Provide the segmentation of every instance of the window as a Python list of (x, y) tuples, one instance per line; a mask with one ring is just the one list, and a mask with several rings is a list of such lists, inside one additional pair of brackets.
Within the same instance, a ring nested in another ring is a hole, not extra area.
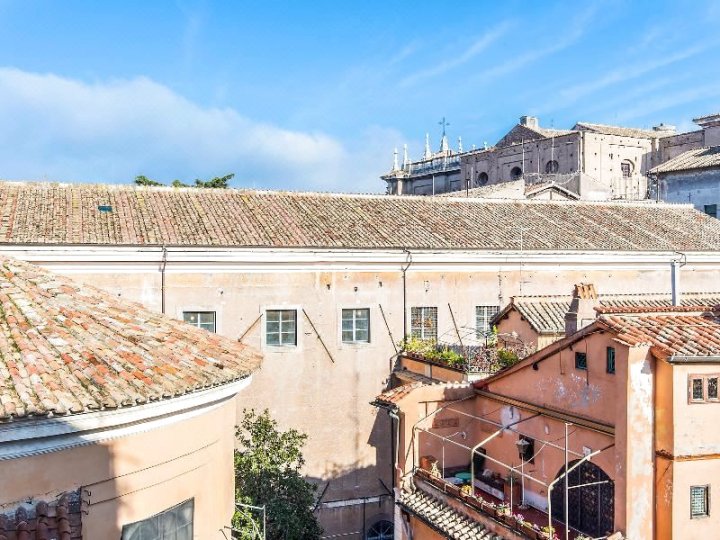
[(632, 162), (626, 160), (621, 163), (621, 169), (622, 175), (624, 178), (628, 178), (632, 176), (633, 168), (634, 168)]
[(606, 369), (607, 373), (611, 374), (615, 374), (615, 351), (614, 347), (607, 347), (606, 352)]
[(268, 310), (266, 313), (266, 344), (276, 346), (293, 346), (297, 345), (297, 310)]
[(121, 540), (193, 540), (193, 524), (194, 500), (191, 499), (174, 507), (155, 515), (148, 519), (123, 526), (121, 534)]
[(690, 496), (691, 518), (703, 517), (704, 516), (709, 516), (709, 485), (703, 486), (691, 486), (690, 491)]
[(485, 172), (480, 172), (479, 174), (478, 172), (476, 184), (480, 186), (486, 185), (488, 182), (489, 178), (487, 173)]
[(713, 402), (719, 402), (720, 400), (718, 393), (718, 382), (720, 375), (716, 374), (709, 375), (689, 375), (689, 401), (698, 403)]
[(576, 369), (587, 370), (587, 355), (586, 353), (576, 352), (575, 355), (575, 367)]
[(381, 520), (372, 525), (368, 530), (366, 536), (366, 540), (393, 540), (394, 536), (394, 526), (392, 522), (384, 520)]
[(476, 335), (478, 339), (486, 337), (491, 330), (490, 326), (490, 322), (494, 316), (499, 312), (499, 306), (482, 305), (484, 306), (476, 306)]
[(349, 343), (362, 342), (366, 343), (370, 341), (369, 325), (370, 321), (370, 311), (367, 307), (362, 309), (342, 309), (342, 342)]
[(545, 172), (549, 174), (554, 174), (558, 172), (559, 168), (559, 164), (556, 160), (552, 160), (547, 162), (545, 168)]
[(513, 167), (510, 172), (511, 180), (515, 180), (519, 179), (522, 175), (522, 169), (519, 167)]
[(183, 321), (192, 325), (212, 332), (216, 332), (216, 325), (215, 321), (217, 313), (208, 311), (206, 312), (192, 311), (183, 312)]
[(437, 307), (411, 307), (411, 337), (415, 338), (433, 340), (437, 340)]
[(717, 204), (707, 204), (709, 205), (704, 205), (704, 213), (712, 217), (718, 218), (717, 217)]

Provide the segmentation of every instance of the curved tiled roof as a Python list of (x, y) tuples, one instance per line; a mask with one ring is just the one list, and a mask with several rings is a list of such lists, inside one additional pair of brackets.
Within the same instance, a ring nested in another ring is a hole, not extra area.
[(574, 129), (584, 130), (609, 135), (623, 136), (637, 138), (650, 138), (648, 139), (660, 138), (676, 134), (673, 132), (667, 132), (617, 126), (584, 122), (577, 122)]
[(485, 527), (481, 523), (462, 514), (443, 502), (420, 490), (416, 490), (412, 492), (402, 492), (398, 503), (403, 507), (445, 534), (447, 538), (461, 540), (502, 540), (501, 536), (497, 535)]
[(110, 294), (93, 287), (81, 285), (33, 265), (0, 256), (0, 422), (37, 415), (68, 415), (145, 404), (229, 383), (246, 377), (260, 365), (260, 357), (254, 350), (242, 344), (145, 309), (138, 304), (121, 300)]
[[(378, 249), (561, 250), (614, 251), (717, 251), (720, 244), (720, 221), (693, 210), (690, 205), (489, 200), (403, 196), (269, 192), (227, 189), (206, 189), (144, 188), (127, 185), (90, 185), (0, 182), (0, 243), (73, 245), (204, 246)], [(517, 223), (523, 225), (522, 245)]]
[(689, 150), (668, 161), (653, 168), (649, 173), (663, 173), (677, 171), (691, 170), (711, 168), (720, 168), (720, 145), (711, 147)]

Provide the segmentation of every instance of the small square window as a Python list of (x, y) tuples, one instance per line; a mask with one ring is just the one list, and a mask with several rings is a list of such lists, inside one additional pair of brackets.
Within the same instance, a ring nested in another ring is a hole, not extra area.
[(183, 312), (183, 321), (192, 325), (212, 332), (216, 332), (216, 325), (215, 321), (216, 317), (216, 312), (210, 312), (188, 311)]
[(411, 307), (411, 337), (426, 340), (437, 340), (437, 307)]
[(577, 352), (575, 354), (575, 365), (576, 369), (587, 370), (587, 353)]
[(707, 204), (709, 205), (704, 205), (704, 213), (712, 217), (718, 218), (717, 211), (717, 204)]
[(163, 540), (171, 538), (177, 540), (192, 540), (193, 536), (194, 508), (194, 500), (191, 499), (183, 503), (153, 516), (145, 520), (123, 525), (121, 533), (121, 540)]
[(704, 387), (702, 378), (693, 378), (691, 384), (691, 399), (694, 401), (702, 401), (704, 398)]
[(607, 373), (611, 374), (615, 374), (615, 351), (614, 347), (607, 347), (606, 352), (606, 369)]
[(491, 329), (490, 322), (499, 310), (499, 306), (489, 305), (484, 305), (482, 306), (476, 306), (476, 337), (479, 339), (484, 339), (489, 333)]
[(703, 486), (691, 486), (690, 491), (690, 496), (691, 518), (703, 517), (704, 516), (709, 516), (709, 485)]
[(273, 346), (297, 346), (297, 310), (268, 310), (266, 313), (266, 344)]
[(718, 400), (718, 377), (709, 377), (706, 379), (707, 383), (707, 400)]
[(347, 343), (368, 343), (370, 340), (370, 311), (368, 307), (361, 309), (342, 309), (342, 326), (341, 330), (342, 334), (342, 342)]

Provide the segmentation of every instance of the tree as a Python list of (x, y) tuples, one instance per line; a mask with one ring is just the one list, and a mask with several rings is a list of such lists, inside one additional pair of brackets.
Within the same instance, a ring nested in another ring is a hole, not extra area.
[[(323, 532), (312, 510), (316, 487), (303, 478), (300, 471), (305, 462), (301, 450), (308, 436), (294, 429), (280, 431), (266, 408), (259, 416), (254, 410), (245, 410), (243, 419), (236, 432), (239, 448), (235, 453), (236, 502), (258, 506), (266, 505), (267, 527), (267, 539), (272, 540), (307, 540), (318, 539)], [(233, 526), (240, 531), (240, 538), (247, 540), (255, 538), (249, 511), (238, 511), (233, 520)], [(255, 513), (254, 518), (260, 517)]]
[(142, 186), (163, 186), (163, 184), (159, 182), (152, 180), (143, 175), (139, 175), (135, 177), (134, 184)]
[(184, 183), (177, 179), (175, 179), (171, 184), (171, 186), (175, 188), (186, 187), (192, 187), (187, 184)]
[(236, 175), (233, 173), (231, 173), (221, 177), (215, 177), (209, 180), (205, 181), (198, 179), (195, 180), (195, 186), (202, 188), (228, 188), (228, 182)]

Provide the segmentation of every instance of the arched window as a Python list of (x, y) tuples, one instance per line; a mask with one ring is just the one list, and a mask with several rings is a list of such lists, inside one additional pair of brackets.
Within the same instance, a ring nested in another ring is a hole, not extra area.
[(553, 174), (557, 173), (559, 169), (559, 165), (557, 161), (556, 160), (552, 160), (547, 162), (545, 168), (545, 172), (549, 174)]
[(476, 183), (477, 185), (481, 186), (486, 185), (489, 179), (488, 174), (485, 172), (479, 172), (477, 176)]
[(628, 160), (625, 160), (621, 162), (621, 168), (623, 178), (627, 178), (631, 177), (633, 172), (634, 166), (632, 162)]
[(394, 536), (394, 526), (392, 522), (385, 520), (381, 520), (372, 525), (368, 530), (366, 536), (366, 540), (393, 540)]
[(510, 172), (511, 178), (512, 180), (516, 180), (520, 178), (521, 177), (523, 173), (521, 168), (516, 166), (512, 168)]
[[(614, 483), (606, 473), (596, 465), (586, 461), (567, 475), (569, 491), (568, 489), (568, 516), (570, 526), (594, 537), (599, 536), (603, 537), (611, 533), (614, 528)], [(555, 485), (551, 496), (553, 517), (563, 521), (565, 512), (564, 505), (564, 481), (562, 480)], [(563, 466), (555, 477), (557, 478), (565, 471)], [(568, 468), (576, 464), (577, 460), (569, 463)]]

